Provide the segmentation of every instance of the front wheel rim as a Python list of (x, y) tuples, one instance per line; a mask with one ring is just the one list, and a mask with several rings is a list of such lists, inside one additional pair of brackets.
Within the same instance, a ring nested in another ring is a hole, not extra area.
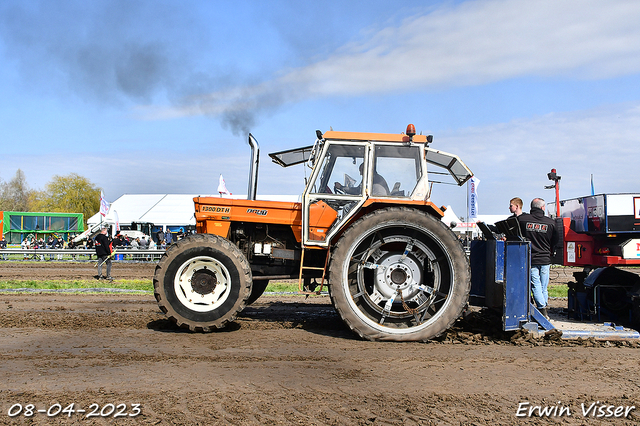
[(176, 296), (181, 303), (192, 311), (201, 312), (207, 312), (215, 310), (223, 304), (229, 296), (231, 288), (231, 283), (230, 274), (227, 268), (215, 258), (207, 256), (200, 256), (188, 260), (179, 267), (174, 278), (174, 288)]

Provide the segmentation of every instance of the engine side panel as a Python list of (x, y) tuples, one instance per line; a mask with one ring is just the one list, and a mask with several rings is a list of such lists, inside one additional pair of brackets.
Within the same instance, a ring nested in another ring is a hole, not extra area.
[[(301, 241), (302, 223), (301, 203), (254, 200), (244, 200), (209, 197), (194, 197), (197, 232), (214, 234), (229, 238), (230, 223), (258, 223), (290, 226), (297, 241)], [(317, 214), (313, 214), (313, 219), (311, 225), (314, 232), (324, 234), (334, 221), (335, 212), (322, 202), (322, 206), (316, 206)]]

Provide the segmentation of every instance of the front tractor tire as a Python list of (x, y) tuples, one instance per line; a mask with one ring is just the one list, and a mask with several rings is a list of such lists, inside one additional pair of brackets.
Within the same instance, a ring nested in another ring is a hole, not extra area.
[(154, 294), (160, 308), (166, 315), (180, 327), (187, 328), (192, 331), (209, 332), (222, 327), (234, 320), (237, 314), (244, 308), (251, 293), (252, 279), (250, 267), (244, 255), (236, 246), (226, 239), (215, 235), (205, 234), (195, 234), (170, 245), (156, 267), (154, 278)]
[(363, 339), (381, 341), (425, 341), (438, 336), (448, 329), (460, 315), (467, 302), (470, 289), (470, 267), (463, 248), (454, 233), (435, 217), (415, 209), (396, 207), (379, 209), (363, 217), (346, 230), (336, 245), (331, 257), (329, 290), (333, 304), (345, 323)]

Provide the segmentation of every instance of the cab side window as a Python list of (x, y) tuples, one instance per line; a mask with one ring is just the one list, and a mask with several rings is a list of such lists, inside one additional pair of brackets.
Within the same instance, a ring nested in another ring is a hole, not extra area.
[[(417, 183), (422, 176), (420, 164), (420, 150), (418, 146), (376, 146), (375, 151), (375, 167), (374, 172), (385, 180), (388, 190), (388, 196), (397, 197), (410, 197)], [(376, 183), (376, 176), (374, 173), (374, 188)], [(384, 186), (384, 182), (378, 178), (379, 182)], [(386, 195), (384, 194), (373, 194), (376, 195)]]

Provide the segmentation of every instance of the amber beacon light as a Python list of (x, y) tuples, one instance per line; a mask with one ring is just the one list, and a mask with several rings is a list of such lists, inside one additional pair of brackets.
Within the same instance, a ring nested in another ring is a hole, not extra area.
[(409, 124), (406, 129), (406, 135), (410, 136), (408, 137), (412, 137), (416, 134), (415, 127), (413, 124)]

